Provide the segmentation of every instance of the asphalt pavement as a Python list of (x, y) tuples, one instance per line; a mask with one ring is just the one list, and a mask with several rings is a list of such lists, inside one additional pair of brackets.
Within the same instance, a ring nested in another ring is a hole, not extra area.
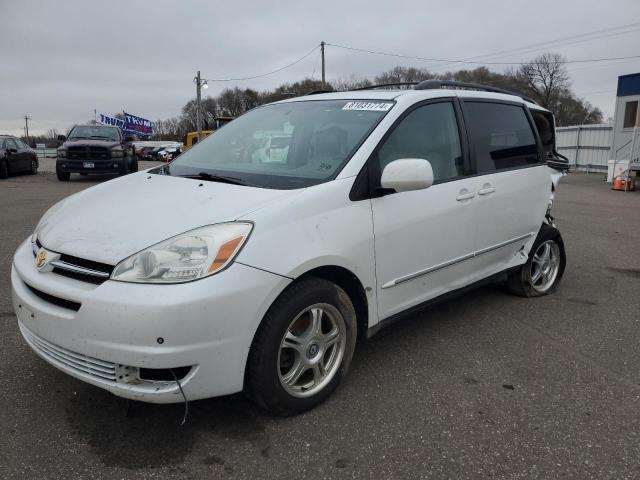
[(132, 404), (66, 375), (40, 360), (21, 339), (10, 302), (10, 263), (15, 247), (31, 233), (41, 214), (57, 200), (109, 178), (78, 177), (61, 184), (51, 172), (0, 180), (0, 479), (89, 478), (94, 479), (195, 478), (453, 478), (640, 478), (640, 193), (612, 192), (600, 174), (572, 174), (561, 181), (554, 211), (567, 248), (568, 263), (563, 282), (555, 295), (528, 300), (508, 295), (498, 286), (489, 286), (416, 314), (358, 345), (349, 377), (328, 401), (313, 411), (291, 418), (274, 418), (239, 395), (192, 402), (186, 426), (179, 426), (183, 405)]

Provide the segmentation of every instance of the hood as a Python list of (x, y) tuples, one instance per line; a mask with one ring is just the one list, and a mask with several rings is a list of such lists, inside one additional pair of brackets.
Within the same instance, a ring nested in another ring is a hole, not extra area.
[(65, 148), (71, 147), (88, 146), (96, 146), (110, 148), (120, 145), (120, 141), (109, 140), (87, 139), (80, 139), (78, 140), (68, 140), (64, 142), (62, 146)]
[(106, 182), (73, 195), (56, 204), (44, 215), (37, 228), (38, 238), (46, 249), (113, 265), (141, 250), (171, 237), (202, 226), (235, 220), (244, 215), (261, 208), (277, 198), (295, 194), (296, 190), (274, 190), (160, 175), (142, 172)]

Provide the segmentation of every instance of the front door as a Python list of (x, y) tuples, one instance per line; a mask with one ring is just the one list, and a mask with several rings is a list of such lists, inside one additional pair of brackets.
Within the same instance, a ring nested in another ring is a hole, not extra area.
[(467, 283), (473, 250), (476, 224), (475, 215), (475, 179), (465, 175), (468, 170), (464, 144), (461, 140), (458, 115), (453, 100), (446, 99), (419, 105), (408, 112), (383, 141), (371, 159), (370, 170), (375, 184), (379, 185), (380, 174), (386, 165), (394, 160), (406, 158), (420, 158), (430, 161), (434, 172), (434, 185), (425, 189), (406, 192), (385, 192), (371, 200), (374, 228), (376, 268), (379, 318), (383, 319)]
[(22, 158), (19, 147), (16, 141), (10, 137), (5, 140), (5, 148), (7, 152), (6, 158), (8, 163), (8, 167), (10, 172), (17, 172), (22, 170)]

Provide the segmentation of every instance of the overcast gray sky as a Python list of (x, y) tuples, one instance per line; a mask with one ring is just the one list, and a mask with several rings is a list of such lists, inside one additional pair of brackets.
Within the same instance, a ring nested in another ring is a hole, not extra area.
[[(23, 134), (24, 114), (31, 116), (30, 132), (43, 133), (51, 127), (63, 132), (75, 123), (92, 119), (94, 110), (110, 114), (124, 110), (154, 120), (179, 114), (181, 106), (196, 94), (192, 79), (199, 68), (206, 79), (249, 76), (274, 70), (299, 58), (322, 40), (337, 44), (431, 58), (471, 58), (640, 21), (640, 2), (636, 0), (603, 1), (511, 0), (401, 1), (385, 2), (334, 0), (315, 2), (281, 0), (277, 1), (101, 0), (46, 1), (30, 0), (0, 0), (0, 133)], [(617, 75), (640, 72), (640, 59), (568, 66), (575, 92), (602, 109), (606, 117), (613, 114)], [(639, 55), (640, 24), (583, 41), (492, 57), (491, 61), (523, 61), (547, 49), (577, 59)], [(434, 62), (371, 55), (327, 47), (327, 78), (372, 76), (395, 66), (435, 67)], [(208, 94), (215, 94), (227, 87), (265, 89), (309, 76), (320, 77), (319, 51), (294, 66), (271, 76), (254, 80), (211, 84)]]

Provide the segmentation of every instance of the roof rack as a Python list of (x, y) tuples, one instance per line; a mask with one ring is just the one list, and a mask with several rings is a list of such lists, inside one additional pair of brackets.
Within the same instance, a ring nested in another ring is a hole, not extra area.
[(463, 89), (476, 90), (517, 96), (528, 102), (536, 104), (538, 103), (531, 98), (515, 92), (491, 86), (481, 84), (465, 82), (459, 82), (455, 81), (430, 79), (419, 83), (413, 88), (416, 90), (439, 89), (445, 87), (450, 87), (456, 89)]
[(319, 94), (328, 93), (334, 93), (334, 91), (333, 90), (319, 89), (320, 90), (316, 90), (310, 91), (304, 94), (306, 96)]
[(372, 85), (353, 89), (350, 91), (355, 91), (368, 90), (378, 88), (394, 86), (406, 86), (410, 85), (415, 86), (422, 82), (398, 82), (396, 83), (391, 83)]

